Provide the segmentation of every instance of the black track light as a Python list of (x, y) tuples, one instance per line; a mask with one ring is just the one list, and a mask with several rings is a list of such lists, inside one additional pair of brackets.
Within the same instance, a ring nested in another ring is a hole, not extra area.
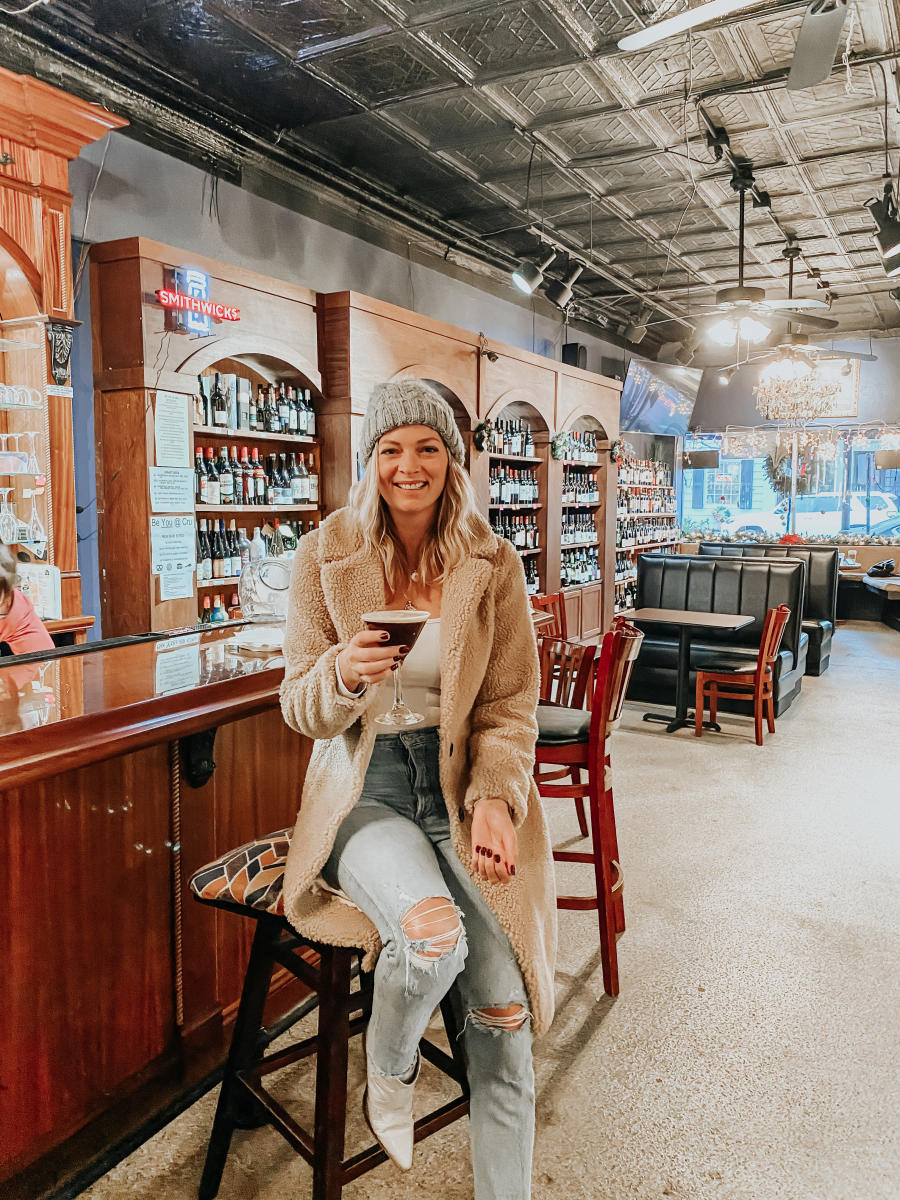
[(559, 307), (564, 309), (572, 298), (574, 284), (584, 270), (584, 265), (577, 263), (571, 266), (568, 273), (563, 281), (551, 280), (547, 285), (544, 292), (546, 298)]
[(557, 252), (550, 248), (545, 248), (545, 256), (542, 260), (522, 259), (512, 276), (513, 283), (524, 293), (531, 294), (543, 282), (543, 273), (556, 257)]
[(874, 239), (885, 262), (886, 272), (890, 278), (900, 272), (900, 263), (887, 261), (897, 259), (900, 254), (900, 223), (891, 183), (885, 184), (882, 198), (869, 201), (864, 204), (870, 211), (876, 224)]

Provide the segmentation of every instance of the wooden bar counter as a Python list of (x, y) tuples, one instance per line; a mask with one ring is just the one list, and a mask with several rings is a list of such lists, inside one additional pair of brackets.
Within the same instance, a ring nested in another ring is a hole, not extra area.
[[(0, 1013), (0, 1192), (12, 1198), (44, 1196), (158, 1112), (221, 1062), (252, 932), (251, 925), (194, 904), (185, 888), (192, 871), (226, 850), (293, 823), (311, 744), (284, 725), (277, 702), (284, 661), (276, 655), (250, 657), (229, 646), (235, 627), (99, 649), (85, 648), (35, 662), (7, 658), (0, 665), (0, 806), (4, 827), (0, 882), (7, 903), (3, 932), (4, 987)], [(187, 782), (193, 735), (215, 729), (215, 771), (201, 787)], [(274, 1011), (286, 1009), (298, 993), (285, 985)]]

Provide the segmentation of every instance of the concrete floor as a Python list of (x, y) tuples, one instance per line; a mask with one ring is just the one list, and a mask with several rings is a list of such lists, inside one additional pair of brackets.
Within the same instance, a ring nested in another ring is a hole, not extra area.
[[(727, 717), (722, 734), (667, 733), (640, 721), (641, 708), (628, 709), (612, 747), (621, 858), (626, 872), (626, 933), (618, 945), (623, 992), (615, 1003), (603, 995), (596, 928), (592, 914), (560, 913), (559, 1012), (551, 1032), (536, 1045), (539, 1102), (533, 1197), (544, 1200), (896, 1200), (900, 1170), (896, 1143), (898, 978), (896, 878), (900, 784), (900, 636), (883, 626), (859, 623), (840, 626), (827, 675), (804, 680), (803, 692), (762, 749), (755, 747), (749, 719)], [(181, 1200), (195, 1195), (215, 1098), (211, 1094), (84, 1193), (91, 1200)], [(385, 1165), (344, 1190), (345, 1200), (472, 1200), (465, 1122), (424, 1142), (409, 1174)], [(265, 1130), (237, 1135), (219, 1196), (224, 1200), (277, 1200), (310, 1196), (310, 1172), (275, 1134)], [(363, 1081), (359, 1050), (352, 1060), (354, 1094), (347, 1148), (369, 1144), (356, 1112)], [(561, 801), (553, 829), (561, 842), (574, 827), (574, 815)], [(285, 1099), (303, 1091), (303, 1067), (281, 1079)], [(437, 1094), (425, 1068), (420, 1097), (423, 1109)]]

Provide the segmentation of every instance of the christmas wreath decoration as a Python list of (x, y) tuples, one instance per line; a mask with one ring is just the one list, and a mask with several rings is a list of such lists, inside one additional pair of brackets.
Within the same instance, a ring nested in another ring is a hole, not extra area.
[(474, 446), (479, 452), (483, 452), (494, 431), (494, 424), (490, 419), (486, 419), (478, 424), (474, 429), (472, 438)]

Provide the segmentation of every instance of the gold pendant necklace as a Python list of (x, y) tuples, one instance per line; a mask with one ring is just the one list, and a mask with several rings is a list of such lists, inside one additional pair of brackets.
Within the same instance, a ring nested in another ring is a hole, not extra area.
[[(412, 603), (408, 596), (408, 591), (407, 594), (407, 600), (403, 611), (409, 610), (416, 611), (418, 607)], [(418, 571), (413, 571), (410, 575), (411, 582), (418, 582)]]

